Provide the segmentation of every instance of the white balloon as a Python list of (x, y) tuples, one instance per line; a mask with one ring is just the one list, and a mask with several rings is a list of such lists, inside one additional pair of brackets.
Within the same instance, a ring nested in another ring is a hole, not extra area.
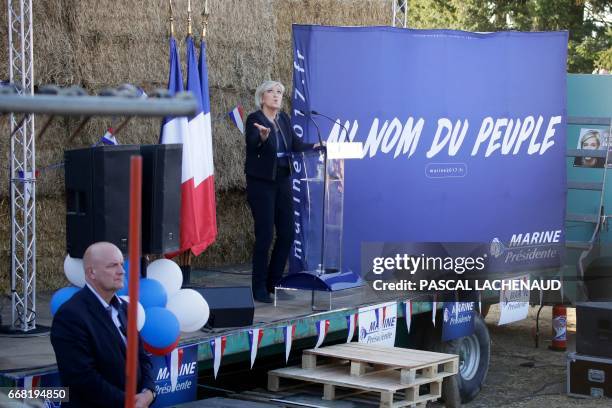
[(169, 299), (166, 308), (175, 314), (178, 319), (180, 326), (180, 330), (185, 333), (199, 331), (208, 321), (210, 312), (208, 304), (201, 294), (192, 289), (182, 289)]
[[(144, 325), (146, 320), (146, 316), (144, 308), (140, 302), (138, 302), (137, 305), (137, 330), (140, 331)], [(129, 296), (121, 296), (119, 297), (129, 303)]]
[(149, 264), (147, 268), (147, 278), (156, 280), (161, 283), (165, 290), (169, 299), (171, 297), (179, 291), (182, 285), (183, 276), (180, 267), (173, 261), (166, 259), (158, 259)]
[(67, 255), (64, 262), (64, 271), (66, 276), (70, 283), (76, 286), (81, 288), (85, 286), (85, 274), (82, 259), (69, 257), (71, 255)]

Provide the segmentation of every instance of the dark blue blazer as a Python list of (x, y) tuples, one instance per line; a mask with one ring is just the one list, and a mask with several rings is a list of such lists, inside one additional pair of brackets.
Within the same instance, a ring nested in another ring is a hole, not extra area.
[[(273, 125), (261, 110), (259, 110), (248, 115), (245, 126), (246, 148), (245, 172), (247, 176), (272, 181), (276, 179), (277, 156), (276, 144), (272, 132), (265, 142), (262, 142), (259, 134), (259, 130), (254, 126), (254, 122), (273, 130)], [(288, 114), (281, 111), (279, 113), (277, 122), (280, 130), (281, 142), (285, 143), (287, 152), (300, 152), (312, 149), (313, 144), (303, 142), (295, 133), (292, 128)]]
[[(51, 342), (55, 353), (62, 386), (69, 387), (69, 404), (62, 403), (62, 407), (123, 407), (124, 403), (126, 348), (116, 327), (107, 311), (93, 292), (86, 286), (60, 307), (53, 319), (51, 331)], [(137, 393), (144, 388), (155, 390), (151, 360), (144, 350), (142, 342), (139, 337), (139, 365)], [(127, 321), (127, 304), (122, 301), (121, 312)]]

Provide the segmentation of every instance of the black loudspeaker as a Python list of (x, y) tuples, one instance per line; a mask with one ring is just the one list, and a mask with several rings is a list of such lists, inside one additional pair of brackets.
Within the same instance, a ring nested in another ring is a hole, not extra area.
[(65, 151), (66, 223), (66, 233), (67, 251), (71, 257), (82, 258), (85, 249), (94, 242), (107, 241), (117, 245), (124, 254), (128, 251), (130, 160), (131, 156), (141, 154), (143, 159), (142, 236), (142, 245), (143, 253), (161, 254), (176, 251), (179, 247), (179, 229), (181, 170), (182, 166), (182, 145), (122, 145), (118, 146), (102, 146)]
[(592, 302), (608, 302), (612, 301), (612, 257), (608, 256), (601, 256), (593, 260), (588, 266), (584, 272), (584, 284), (587, 290), (588, 300)]
[(66, 228), (67, 251), (71, 257), (81, 258), (89, 245), (98, 241), (108, 241), (118, 246), (125, 254), (128, 248), (129, 192), (130, 156), (139, 154), (139, 146), (103, 146), (65, 151)]
[(576, 337), (576, 352), (580, 354), (608, 358), (612, 358), (612, 302), (580, 302), (576, 304), (576, 318), (577, 322)]
[(176, 251), (180, 248), (179, 227), (181, 197), (182, 144), (160, 144), (158, 145), (141, 145), (140, 150), (143, 160), (142, 220), (142, 252), (146, 254), (163, 254)]
[(210, 311), (210, 317), (207, 326), (213, 328), (240, 327), (252, 325), (254, 314), (254, 303), (250, 286), (240, 286), (236, 287), (202, 287), (204, 288), (193, 287), (193, 289), (199, 292), (208, 303)]

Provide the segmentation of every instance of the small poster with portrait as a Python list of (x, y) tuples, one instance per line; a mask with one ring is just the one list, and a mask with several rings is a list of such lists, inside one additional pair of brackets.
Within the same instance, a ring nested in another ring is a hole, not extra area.
[[(588, 150), (598, 150), (605, 151), (610, 145), (609, 140), (609, 131), (605, 130), (597, 129), (582, 128), (579, 135), (577, 149)], [(605, 157), (576, 157), (574, 160), (574, 166), (578, 167), (603, 168), (605, 163)]]

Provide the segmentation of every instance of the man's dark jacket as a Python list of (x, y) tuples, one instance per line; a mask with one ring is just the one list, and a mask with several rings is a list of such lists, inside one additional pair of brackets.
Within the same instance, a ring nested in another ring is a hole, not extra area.
[[(109, 313), (91, 290), (86, 286), (59, 308), (53, 319), (51, 334), (51, 340), (55, 353), (62, 385), (69, 388), (69, 404), (62, 403), (62, 407), (103, 407), (108, 408), (124, 406), (126, 347)], [(139, 357), (137, 394), (144, 388), (155, 390), (151, 360), (144, 351), (142, 342), (139, 337)], [(122, 301), (120, 310), (127, 323), (127, 304)]]
[[(248, 115), (245, 126), (246, 148), (245, 172), (247, 176), (254, 177), (260, 179), (272, 181), (276, 179), (277, 155), (276, 140), (273, 134), (274, 127), (272, 122), (268, 119), (262, 111), (259, 110)], [(291, 126), (290, 120), (288, 115), (281, 111), (278, 116), (277, 124), (280, 130), (279, 135), (281, 138), (278, 143), (285, 143), (287, 152), (300, 152), (312, 149), (314, 144), (305, 143), (296, 135)], [(253, 125), (256, 123), (272, 130), (265, 142), (261, 141), (259, 129)]]

